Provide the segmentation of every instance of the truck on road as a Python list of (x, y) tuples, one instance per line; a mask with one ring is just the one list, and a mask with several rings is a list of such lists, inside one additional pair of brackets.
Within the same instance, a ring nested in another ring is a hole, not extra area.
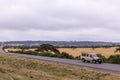
[(97, 63), (101, 64), (102, 62), (102, 58), (98, 57), (95, 53), (81, 53), (81, 58), (83, 62), (88, 62)]

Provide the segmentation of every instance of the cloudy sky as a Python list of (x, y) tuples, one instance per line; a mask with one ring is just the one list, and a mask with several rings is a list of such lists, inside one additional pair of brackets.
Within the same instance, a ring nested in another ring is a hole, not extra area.
[(0, 0), (0, 41), (4, 41), (21, 40), (44, 40), (61, 41), (59, 40), (66, 41), (64, 40), (71, 41), (120, 41), (120, 0)]

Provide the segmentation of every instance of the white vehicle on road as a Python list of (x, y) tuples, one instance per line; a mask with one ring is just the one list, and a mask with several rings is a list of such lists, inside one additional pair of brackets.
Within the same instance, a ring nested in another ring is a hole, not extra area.
[(82, 53), (81, 56), (82, 61), (85, 62), (90, 62), (97, 63), (101, 64), (102, 62), (102, 58), (98, 57), (95, 53)]

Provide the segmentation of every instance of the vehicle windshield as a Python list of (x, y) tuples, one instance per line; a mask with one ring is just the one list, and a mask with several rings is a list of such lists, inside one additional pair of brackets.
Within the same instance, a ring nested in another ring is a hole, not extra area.
[(97, 55), (96, 54), (92, 54), (92, 57), (97, 57)]

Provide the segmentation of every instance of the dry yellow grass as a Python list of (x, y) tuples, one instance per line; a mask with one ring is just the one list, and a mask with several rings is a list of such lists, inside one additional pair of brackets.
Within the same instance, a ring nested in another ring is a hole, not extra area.
[[(21, 49), (15, 48), (17, 49), (12, 48), (9, 48), (5, 49), (6, 52), (11, 51), (21, 51)], [(29, 49), (25, 49), (25, 51), (35, 51), (37, 49), (35, 48), (31, 48)]]
[(28, 59), (19, 57), (11, 56), (3, 54), (0, 54), (0, 80), (120, 80), (120, 76), (118, 75), (107, 73), (100, 72), (95, 70), (95, 71), (88, 68), (86, 68), (75, 66), (68, 65), (57, 63), (50, 62), (37, 60), (32, 59)]
[(115, 53), (114, 53), (117, 47), (112, 47), (110, 48), (93, 48), (95, 49), (91, 48), (57, 48), (61, 51), (59, 52), (66, 52), (74, 56), (78, 56), (83, 52), (93, 53), (105, 55), (103, 56), (108, 57), (111, 55), (113, 55), (120, 54), (119, 52)]
[(6, 52), (11, 51), (20, 51), (22, 49), (16, 49), (12, 48), (9, 48), (5, 49)]

